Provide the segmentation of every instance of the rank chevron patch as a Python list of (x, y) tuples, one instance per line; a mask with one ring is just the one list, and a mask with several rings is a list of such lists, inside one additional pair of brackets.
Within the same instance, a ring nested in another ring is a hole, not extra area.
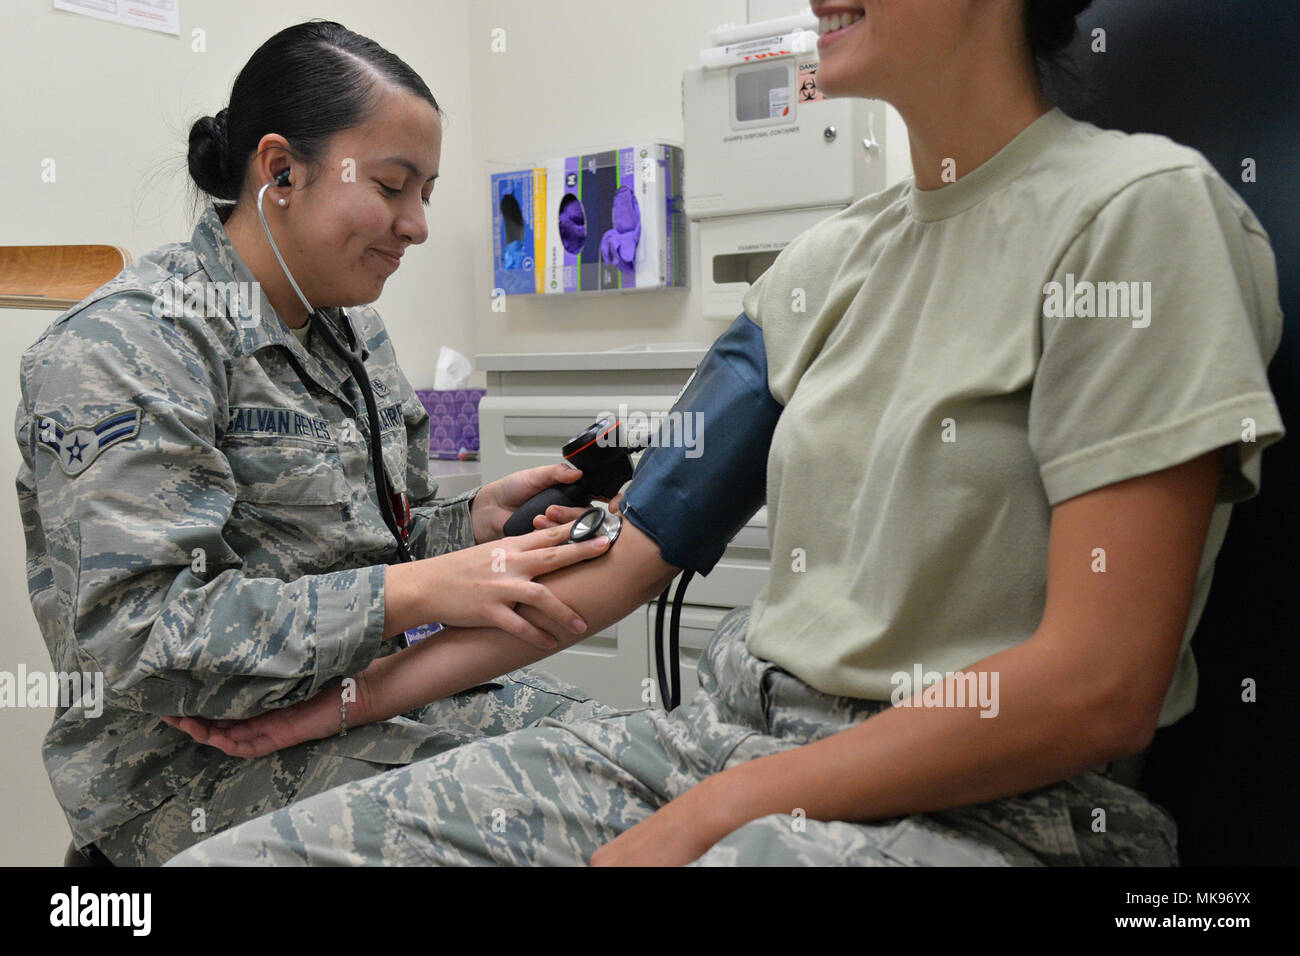
[(93, 425), (77, 426), (66, 430), (50, 415), (38, 415), (38, 444), (54, 454), (63, 470), (68, 476), (75, 476), (85, 471), (105, 450), (138, 434), (142, 415), (140, 408), (124, 408), (110, 413)]

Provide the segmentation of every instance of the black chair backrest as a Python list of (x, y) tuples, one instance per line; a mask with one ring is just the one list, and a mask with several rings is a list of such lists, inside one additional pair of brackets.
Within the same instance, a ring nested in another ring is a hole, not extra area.
[[(1077, 80), (1063, 74), (1045, 78), (1048, 96), (1069, 114), (1107, 128), (1160, 133), (1200, 151), (1250, 206), (1270, 236), (1277, 262), (1284, 322), (1283, 340), (1268, 371), (1288, 437), (1264, 453), (1261, 492), (1254, 500), (1235, 506), (1207, 605), (1192, 643), (1201, 679), (1195, 712), (1156, 734), (1141, 786), (1179, 822), (1180, 857), (1185, 865), (1300, 863), (1300, 828), (1293, 817), (1300, 803), (1297, 781), (1300, 758), (1300, 507), (1300, 212), (1300, 5), (1292, 0), (1097, 0), (1079, 19), (1080, 36), (1067, 55)], [(1242, 702), (1244, 679), (1257, 682), (1257, 703)], [(1255, 182), (1243, 182), (1243, 161), (1255, 160)], [(1093, 52), (1096, 29), (1105, 30), (1105, 52)]]

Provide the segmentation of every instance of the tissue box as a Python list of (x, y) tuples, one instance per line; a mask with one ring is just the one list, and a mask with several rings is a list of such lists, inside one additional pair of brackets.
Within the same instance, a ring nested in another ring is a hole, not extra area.
[(429, 453), (431, 458), (449, 460), (462, 460), (477, 459), (479, 450), (478, 405), (486, 390), (469, 388), (453, 390), (416, 390), (416, 394), (428, 412), (430, 419), (430, 442)]

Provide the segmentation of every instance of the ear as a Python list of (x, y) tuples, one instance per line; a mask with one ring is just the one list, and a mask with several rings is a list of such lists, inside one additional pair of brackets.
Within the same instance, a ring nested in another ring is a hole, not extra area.
[(290, 183), (301, 182), (302, 177), (296, 174), (295, 164), (286, 139), (278, 134), (266, 134), (259, 142), (255, 153), (251, 158), (246, 180), (255, 191), (268, 182), (275, 183), (276, 188), (290, 188)]

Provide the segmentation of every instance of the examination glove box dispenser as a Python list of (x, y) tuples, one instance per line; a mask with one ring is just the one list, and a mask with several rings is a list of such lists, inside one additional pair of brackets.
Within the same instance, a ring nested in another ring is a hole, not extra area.
[(678, 288), (687, 286), (687, 248), (683, 190), (683, 151), (679, 146), (660, 142), (539, 160), (526, 167), (491, 172), (494, 295), (565, 294)]

